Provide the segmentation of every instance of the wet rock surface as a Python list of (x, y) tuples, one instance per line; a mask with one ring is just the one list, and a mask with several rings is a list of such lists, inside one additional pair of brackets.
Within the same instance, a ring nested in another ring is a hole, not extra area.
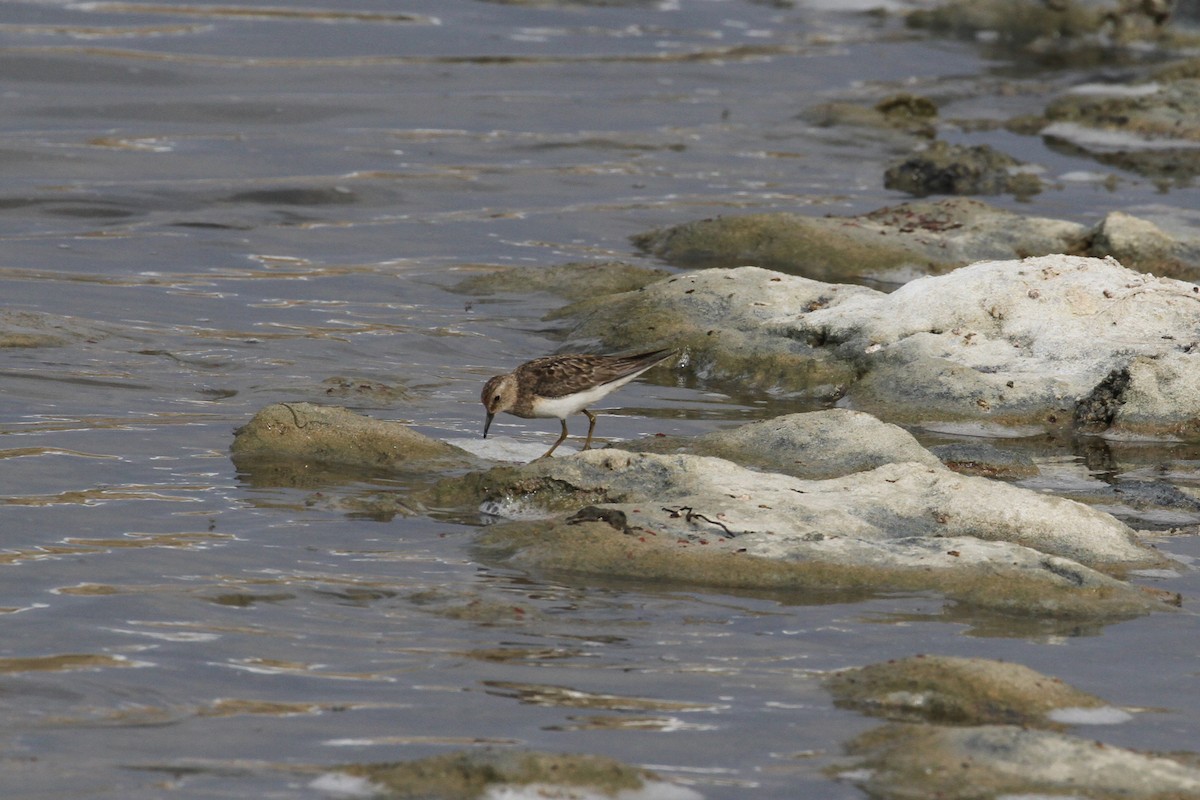
[(819, 127), (852, 126), (881, 134), (901, 145), (907, 145), (914, 139), (927, 139), (935, 136), (938, 111), (935, 102), (926, 97), (907, 93), (902, 93), (884, 98), (872, 106), (846, 102), (832, 102), (819, 104), (806, 110), (800, 117)]
[(1125, 0), (1057, 0), (1050, 2), (1035, 0), (952, 0), (910, 13), (905, 19), (911, 27), (928, 29), (938, 33), (973, 38), (986, 34), (1003, 44), (1036, 53), (1045, 53), (1082, 44), (1096, 45), (1114, 40), (1124, 42), (1161, 37), (1164, 33), (1162, 25), (1170, 16), (1170, 3), (1154, 0), (1147, 2), (1129, 2)]
[(0, 348), (18, 348), (57, 347), (81, 341), (94, 341), (108, 337), (113, 331), (106, 326), (73, 317), (66, 317), (38, 312), (6, 309), (0, 309)]
[(734, 267), (752, 265), (821, 280), (838, 282), (862, 280), (903, 281), (922, 274), (936, 274), (980, 260), (1074, 251), (1085, 230), (1079, 223), (1018, 215), (975, 200), (956, 198), (937, 201), (915, 201), (879, 209), (859, 217), (811, 217), (787, 213), (757, 214), (707, 219), (642, 233), (632, 238), (636, 246), (674, 265), (688, 267)]
[(1068, 501), (922, 464), (900, 463), (825, 481), (807, 481), (778, 474), (754, 472), (722, 459), (685, 455), (663, 456), (608, 449), (493, 471), (473, 478), (461, 503), (477, 497), (486, 513), (528, 521), (491, 527), (481, 545), (506, 563), (532, 570), (685, 582), (716, 587), (822, 589), (933, 589), (960, 601), (1010, 613), (1076, 617), (1141, 614), (1162, 602), (1102, 572), (1164, 564), (1160, 556), (1137, 541), (1131, 530), (1108, 515)]
[(490, 295), (500, 293), (527, 293), (531, 291), (541, 291), (571, 300), (579, 300), (589, 297), (631, 291), (669, 275), (668, 270), (648, 268), (619, 261), (574, 262), (533, 270), (518, 267), (499, 268), (466, 278), (454, 285), (453, 290), (462, 294), (475, 295)]
[(856, 737), (846, 748), (854, 760), (850, 768), (836, 767), (829, 772), (857, 785), (873, 797), (894, 798), (929, 796), (956, 798), (1063, 795), (1108, 798), (1200, 797), (1200, 759), (1193, 753), (1162, 754), (1132, 751), (1070, 732), (1072, 727), (1119, 724), (1132, 718), (1128, 712), (1054, 678), (1020, 665), (985, 659), (925, 655), (843, 670), (825, 677), (824, 683), (838, 705), (893, 722)]
[(1040, 473), (1035, 461), (1026, 454), (1004, 450), (988, 443), (958, 443), (931, 447), (930, 451), (949, 469), (963, 474), (1002, 479), (1013, 480), (1032, 477)]
[(690, 790), (666, 783), (649, 771), (625, 765), (612, 759), (585, 755), (565, 755), (527, 751), (485, 750), (456, 753), (405, 762), (349, 765), (338, 769), (339, 773), (366, 779), (374, 790), (372, 796), (395, 798), (436, 798), (440, 800), (460, 800), (504, 796), (505, 792), (522, 792), (521, 796), (573, 797), (582, 795), (589, 796), (654, 797), (669, 800), (697, 800), (701, 796)]
[(831, 675), (823, 682), (840, 706), (896, 721), (923, 721), (946, 725), (1010, 724), (1057, 729), (1063, 727), (1050, 716), (1055, 711), (1065, 709), (1094, 709), (1108, 706), (1103, 700), (1022, 665), (977, 658), (964, 658), (930, 655), (909, 658), (844, 670)]

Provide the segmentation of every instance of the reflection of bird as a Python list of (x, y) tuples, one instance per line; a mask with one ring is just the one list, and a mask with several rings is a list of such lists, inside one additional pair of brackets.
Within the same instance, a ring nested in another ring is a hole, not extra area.
[(566, 417), (580, 411), (589, 418), (589, 428), (583, 450), (589, 450), (596, 421), (595, 415), (586, 408), (643, 373), (674, 355), (674, 351), (664, 349), (629, 355), (604, 355), (570, 354), (541, 357), (523, 364), (512, 372), (489, 379), (483, 388), (481, 399), (487, 413), (484, 431), (485, 438), (495, 415), (503, 411), (524, 418), (559, 418), (562, 423), (562, 434), (542, 457), (549, 457), (568, 435)]

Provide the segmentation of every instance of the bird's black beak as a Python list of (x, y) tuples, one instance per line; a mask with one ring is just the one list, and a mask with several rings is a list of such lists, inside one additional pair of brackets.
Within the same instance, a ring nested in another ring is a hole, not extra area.
[(486, 416), (485, 426), (483, 433), (483, 438), (487, 437), (488, 430), (494, 418), (494, 413), (489, 412)]

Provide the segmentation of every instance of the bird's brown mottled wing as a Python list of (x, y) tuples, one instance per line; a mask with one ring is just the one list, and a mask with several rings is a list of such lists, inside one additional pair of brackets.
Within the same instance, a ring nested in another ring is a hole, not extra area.
[(517, 368), (518, 378), (537, 394), (544, 397), (560, 397), (617, 380), (629, 375), (646, 369), (669, 357), (674, 352), (669, 350), (659, 350), (628, 356), (615, 356), (580, 354), (566, 354), (535, 359)]

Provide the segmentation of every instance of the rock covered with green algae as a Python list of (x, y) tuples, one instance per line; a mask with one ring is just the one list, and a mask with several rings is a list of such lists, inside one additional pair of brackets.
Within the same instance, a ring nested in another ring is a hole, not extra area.
[(571, 300), (579, 300), (589, 297), (632, 291), (669, 275), (668, 270), (648, 268), (619, 261), (575, 262), (539, 268), (521, 267), (496, 268), (465, 278), (453, 287), (453, 291), (473, 295), (487, 295), (499, 293), (514, 293), (527, 294), (532, 291), (541, 291)]
[(1054, 796), (1094, 798), (1098, 800), (1177, 800), (1200, 797), (1200, 767), (1195, 756), (1172, 756), (1130, 750), (1063, 733), (1004, 725), (954, 727), (894, 724), (871, 731), (850, 743), (849, 752), (860, 759), (855, 770), (842, 774), (873, 797), (898, 800), (916, 797), (936, 797), (945, 800), (972, 800), (1005, 796)]
[[(636, 246), (674, 265), (697, 268), (756, 266), (825, 281), (858, 282), (866, 279), (898, 283), (925, 274), (940, 274), (978, 261), (1010, 259), (1061, 253), (1116, 258), (1126, 266), (1158, 275), (1193, 280), (1200, 279), (1200, 244), (1186, 223), (1175, 223), (1169, 232), (1150, 220), (1115, 210), (1091, 227), (1064, 220), (1020, 215), (971, 198), (956, 197), (937, 200), (915, 200), (853, 217), (811, 217), (790, 213), (754, 214), (698, 220), (638, 234), (632, 238)], [(1018, 175), (1019, 180), (1038, 180), (1034, 175)], [(611, 292), (582, 294), (587, 299)]]
[[(1113, 517), (1080, 504), (923, 464), (901, 463), (820, 482), (752, 471), (720, 459), (701, 456), (637, 454), (612, 449), (541, 461), (494, 476), (482, 503), (491, 514), (519, 516), (524, 522), (490, 527), (479, 543), (494, 556), (518, 568), (689, 583), (725, 588), (872, 590), (933, 590), (962, 602), (1011, 613), (1069, 618), (1116, 618), (1139, 615), (1162, 605), (1148, 594), (1102, 572), (1164, 564), (1160, 555), (1138, 543), (1131, 530)], [(532, 522), (543, 485), (558, 498), (558, 511), (542, 522)], [(561, 517), (562, 499), (575, 491), (590, 508), (572, 518)]]
[(1110, 259), (1057, 255), (1013, 261), (979, 262), (945, 275), (917, 278), (889, 295), (859, 286), (828, 284), (753, 267), (704, 271), (678, 276), (579, 309), (572, 337), (619, 348), (662, 338), (686, 350), (689, 367), (701, 378), (738, 381), (741, 385), (844, 399), (843, 403), (898, 423), (971, 422), (1017, 426), (1064, 427), (1079, 419), (1090, 432), (1154, 438), (1200, 438), (1200, 355), (1193, 343), (1200, 324), (1200, 289), (1195, 284), (1137, 273)]
[(906, 22), (912, 27), (929, 29), (939, 33), (975, 38), (985, 33), (1002, 43), (1035, 51), (1060, 52), (1070, 47), (1073, 40), (1096, 40), (1101, 33), (1119, 41), (1161, 37), (1164, 12), (1169, 9), (1169, 3), (1122, 0), (987, 0), (948, 0), (928, 8), (921, 8), (907, 15)]
[(700, 795), (691, 790), (665, 782), (652, 772), (598, 756), (488, 749), (455, 753), (406, 762), (350, 765), (339, 768), (337, 772), (365, 779), (376, 792), (373, 796), (402, 799), (475, 800), (500, 796), (504, 791), (525, 790), (521, 796), (572, 797), (620, 797), (624, 800), (699, 800)]
[(276, 403), (263, 408), (245, 425), (236, 430), (230, 456), (239, 467), (256, 462), (283, 462), (387, 469), (418, 462), (435, 461), (465, 464), (474, 463), (474, 457), (458, 448), (412, 431), (401, 423), (373, 419), (340, 407), (300, 403)]
[(674, 265), (689, 267), (735, 267), (749, 264), (826, 281), (849, 281), (858, 279), (901, 280), (920, 274), (943, 272), (978, 260), (1012, 258), (1024, 255), (1071, 251), (1086, 229), (1078, 223), (1019, 215), (973, 199), (955, 198), (936, 201), (912, 201), (854, 217), (812, 217), (790, 213), (754, 214), (706, 219), (648, 231), (633, 237), (634, 245)]
[(899, 143), (908, 143), (914, 137), (931, 138), (935, 135), (938, 112), (936, 104), (926, 97), (909, 93), (901, 93), (886, 97), (869, 107), (856, 103), (836, 101), (818, 104), (804, 111), (801, 117), (817, 127), (830, 127), (848, 125), (883, 134)]
[(1191, 753), (1159, 754), (1133, 751), (1063, 732), (1073, 724), (1085, 721), (1119, 722), (1129, 718), (1129, 713), (1061, 681), (1018, 664), (982, 659), (927, 655), (853, 668), (830, 674), (824, 681), (838, 705), (896, 721), (856, 737), (846, 748), (854, 762), (829, 769), (831, 775), (856, 784), (874, 798), (934, 797), (961, 800), (1007, 796), (1058, 796), (1132, 800), (1200, 797), (1200, 758)]
[(939, 724), (1012, 724), (1036, 727), (1061, 728), (1051, 712), (1074, 709), (1094, 709), (1110, 707), (1103, 700), (1022, 665), (979, 658), (964, 658), (930, 655), (913, 657), (838, 671), (825, 678), (825, 686), (833, 694), (838, 705), (896, 721), (926, 721)]
[(112, 336), (116, 331), (100, 323), (77, 318), (22, 310), (0, 309), (0, 348), (21, 348), (56, 347), (83, 341), (94, 341)]

